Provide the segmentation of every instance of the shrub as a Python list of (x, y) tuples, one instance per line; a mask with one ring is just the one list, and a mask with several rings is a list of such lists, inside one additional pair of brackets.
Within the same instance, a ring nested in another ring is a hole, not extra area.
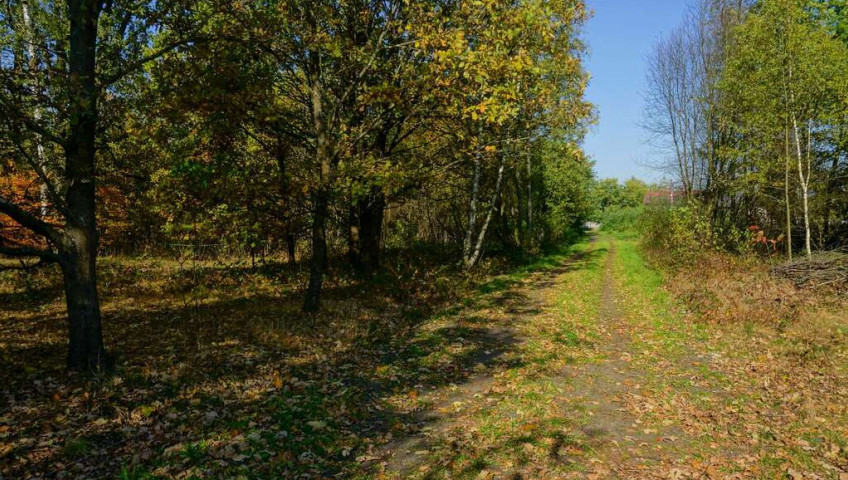
[(660, 260), (673, 265), (689, 265), (698, 262), (702, 256), (712, 253), (736, 253), (744, 255), (750, 253), (752, 244), (749, 232), (732, 229), (726, 230), (714, 227), (705, 208), (694, 202), (681, 207), (657, 206), (646, 208), (640, 222), (640, 227), (645, 247), (654, 253), (661, 255)]
[(707, 210), (695, 202), (683, 207), (647, 207), (640, 221), (643, 244), (653, 262), (667, 268), (669, 290), (684, 301), (699, 318), (716, 323), (743, 322), (766, 324), (782, 328), (796, 321), (807, 299), (799, 294), (789, 281), (773, 277), (769, 271), (769, 264), (756, 256), (758, 243), (762, 236), (757, 236), (758, 230), (721, 229), (712, 225)]
[(637, 229), (644, 212), (644, 208), (640, 206), (637, 207), (610, 208), (601, 214), (600, 220), (602, 231), (619, 232), (633, 231)]

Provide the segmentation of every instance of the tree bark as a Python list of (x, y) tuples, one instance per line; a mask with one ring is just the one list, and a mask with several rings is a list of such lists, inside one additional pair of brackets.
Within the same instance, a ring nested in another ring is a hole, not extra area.
[(360, 204), (359, 219), (360, 260), (362, 273), (366, 275), (371, 275), (379, 269), (383, 222), (386, 203), (385, 195), (380, 188), (374, 187), (365, 202)]
[(473, 235), (477, 221), (477, 204), (479, 195), (480, 181), (481, 157), (482, 153), (477, 152), (474, 157), (474, 168), (472, 182), (472, 191), (469, 208), (469, 215), (463, 247), (463, 259), (467, 265), (472, 255), (472, 247)]
[(791, 163), (789, 140), (789, 128), (787, 123), (785, 129), (785, 179), (784, 189), (786, 213), (786, 227), (787, 249), (787, 255), (790, 263), (793, 259), (792, 232), (791, 215), (790, 192), (790, 161)]
[(527, 213), (526, 211), (527, 217), (527, 246), (531, 248), (533, 247), (533, 224), (534, 220), (533, 215), (533, 191), (532, 184), (533, 180), (532, 169), (532, 156), (528, 143), (527, 162)]
[(96, 269), (96, 249), (91, 246), (97, 242), (85, 229), (73, 229), (66, 233), (66, 244), (63, 248), (64, 252), (60, 257), (60, 264), (63, 275), (69, 326), (69, 350), (67, 360), (68, 368), (76, 371), (98, 370), (106, 365), (106, 355), (102, 340), (101, 315), (97, 290)]
[(522, 169), (516, 168), (513, 175), (514, 181), (514, 186), (516, 201), (516, 206), (517, 220), (515, 223), (512, 234), (512, 240), (515, 244), (523, 247), (527, 246), (528, 231), (528, 216), (526, 210), (527, 203), (525, 196), (525, 179), (521, 176)]
[(328, 195), (324, 192), (320, 192), (315, 195), (314, 204), (312, 235), (312, 254), (310, 276), (308, 287), (306, 292), (303, 310), (307, 312), (314, 312), (318, 310), (320, 306), (320, 299), (327, 256), (326, 225), (328, 210)]
[(311, 82), (310, 89), (311, 104), (316, 143), (316, 161), (318, 168), (318, 187), (313, 196), (312, 254), (310, 277), (303, 308), (307, 312), (313, 312), (319, 310), (323, 278), (328, 262), (326, 227), (329, 208), (329, 177), (331, 172), (333, 154), (329, 136), (324, 116), (322, 92), (318, 80), (320, 69), (318, 54), (313, 52), (311, 60), (314, 76)]
[(803, 203), (805, 230), (805, 247), (808, 260), (812, 257), (811, 244), (811, 232), (809, 214), (809, 182), (810, 176), (809, 161), (809, 150), (808, 153), (808, 164), (807, 175), (804, 174), (803, 161), (803, 157), (799, 129), (797, 119), (794, 113), (792, 115), (797, 157), (797, 162), (799, 175), (803, 197)]
[(287, 257), (289, 265), (296, 265), (296, 240), (295, 236), (291, 234), (287, 234), (286, 237)]
[(95, 204), (96, 180), (95, 158), (96, 154), (96, 133), (98, 117), (98, 95), (95, 79), (97, 28), (100, 4), (99, 0), (68, 0), (68, 11), (70, 26), (69, 65), (71, 88), (71, 96), (67, 142), (65, 146), (67, 191), (66, 198), (66, 222), (59, 249), (61, 267), (64, 279), (69, 327), (69, 342), (68, 367), (74, 370), (99, 369), (105, 366), (106, 358), (102, 340), (100, 304), (97, 292), (96, 265), (98, 246)]
[(358, 205), (351, 207), (348, 234), (348, 258), (356, 273), (363, 276), (370, 276), (378, 270), (380, 262), (380, 252), (382, 236), (382, 227), (386, 202), (385, 196), (379, 187), (373, 187), (369, 193), (359, 201)]
[(465, 262), (467, 267), (473, 267), (477, 265), (482, 257), (482, 251), (486, 236), (491, 220), (496, 208), (496, 204), (499, 197), (500, 193), (505, 165), (504, 159), (502, 157), (498, 172), (495, 189), (492, 196), (488, 213), (483, 225), (479, 233), (475, 247), (471, 256), (466, 258)]
[(351, 205), (348, 210), (348, 218), (347, 233), (348, 249), (347, 256), (349, 261), (356, 273), (363, 274), (363, 269), (360, 246), (361, 245), (360, 230), (360, 219), (359, 217), (360, 205)]

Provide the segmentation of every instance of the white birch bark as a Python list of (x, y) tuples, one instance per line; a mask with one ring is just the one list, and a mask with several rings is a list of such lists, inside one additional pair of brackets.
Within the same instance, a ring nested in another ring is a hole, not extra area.
[[(31, 75), (38, 67), (38, 63), (35, 46), (36, 42), (36, 38), (29, 9), (28, 1), (24, 0), (22, 3), (22, 15), (27, 34), (27, 51), (29, 71)], [(46, 171), (44, 147), (37, 133), (36, 135), (36, 167), (41, 171), (41, 175), (46, 179)], [(39, 190), (40, 198), (40, 213), (42, 217), (46, 217), (48, 213), (49, 199), (49, 187), (43, 180)], [(33, 118), (36, 123), (40, 123), (42, 116), (41, 108), (36, 105), (33, 112)], [(35, 84), (36, 90), (39, 88), (38, 83)]]
[(798, 171), (802, 190), (805, 230), (805, 246), (807, 258), (810, 259), (812, 254), (811, 247), (811, 232), (809, 214), (809, 191), (810, 169), (810, 162), (809, 150), (807, 157), (807, 174), (804, 173), (803, 158), (799, 128), (796, 114), (793, 111), (792, 116), (795, 140)]
[(469, 216), (463, 248), (463, 259), (467, 266), (472, 254), (472, 240), (477, 221), (477, 205), (479, 194), (480, 173), (481, 165), (481, 158), (482, 153), (477, 152), (474, 157), (474, 167), (472, 183), (472, 193), (469, 208)]
[(498, 172), (498, 175), (494, 192), (493, 193), (487, 215), (483, 225), (479, 233), (474, 251), (471, 257), (466, 259), (466, 266), (471, 267), (477, 265), (482, 255), (482, 251), (488, 229), (495, 210), (495, 205), (499, 197), (500, 193), (505, 166), (505, 162), (502, 156)]

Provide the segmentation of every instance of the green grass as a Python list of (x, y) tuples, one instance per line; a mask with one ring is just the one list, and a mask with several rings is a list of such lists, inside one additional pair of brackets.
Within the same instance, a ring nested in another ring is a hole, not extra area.
[(148, 471), (148, 470), (141, 467), (123, 467), (120, 472), (118, 476), (118, 480), (156, 480), (160, 477), (157, 477)]
[[(567, 262), (572, 262), (550, 293), (553, 297), (547, 304), (553, 306), (528, 322), (515, 325), (524, 341), (516, 356), (516, 365), (496, 375), (497, 390), (505, 392), (483, 408), (466, 416), (463, 422), (474, 426), (474, 445), (465, 447), (445, 457), (443, 452), (450, 451), (448, 439), (428, 461), (430, 466), (422, 478), (475, 478), (484, 470), (505, 472), (523, 465), (545, 465), (553, 472), (563, 473), (583, 469), (578, 463), (559, 462), (547, 450), (560, 443), (576, 452), (591, 450), (577, 432), (579, 412), (567, 413), (571, 408), (563, 397), (563, 387), (571, 381), (562, 375), (563, 368), (591, 357), (587, 342), (588, 331), (583, 327), (596, 317), (601, 293), (604, 260), (608, 246), (602, 241), (590, 246), (588, 241), (549, 256), (491, 282), (483, 292), (489, 294), (500, 292), (521, 283), (534, 273), (562, 269)], [(574, 262), (570, 260), (576, 253), (583, 253), (585, 257)]]
[(74, 459), (81, 458), (85, 456), (90, 451), (92, 447), (89, 441), (83, 438), (78, 438), (74, 439), (70, 439), (64, 444), (63, 451), (64, 456)]

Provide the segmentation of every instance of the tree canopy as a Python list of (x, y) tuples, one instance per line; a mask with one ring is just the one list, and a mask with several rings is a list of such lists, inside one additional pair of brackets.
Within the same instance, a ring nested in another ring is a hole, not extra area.
[(283, 250), (292, 262), (307, 262), (311, 273), (304, 295), (304, 311), (318, 310), (330, 258), (343, 254), (352, 269), (365, 278), (380, 270), (380, 250), (386, 245), (409, 247), (421, 241), (445, 246), (445, 260), (473, 268), (491, 248), (521, 248), (532, 251), (566, 237), (590, 213), (591, 163), (579, 148), (593, 112), (583, 95), (587, 83), (580, 32), (588, 14), (582, 0), (540, 1), (292, 1), (220, 3), (215, 1), (165, 2), (70, 0), (63, 2), (12, 0), (0, 14), (0, 46), (3, 180), (0, 184), (0, 254), (19, 259), (21, 268), (58, 262), (64, 274), (68, 303), (72, 369), (98, 368), (105, 363), (97, 288), (97, 256), (105, 253), (167, 252), (188, 245), (258, 256)]

